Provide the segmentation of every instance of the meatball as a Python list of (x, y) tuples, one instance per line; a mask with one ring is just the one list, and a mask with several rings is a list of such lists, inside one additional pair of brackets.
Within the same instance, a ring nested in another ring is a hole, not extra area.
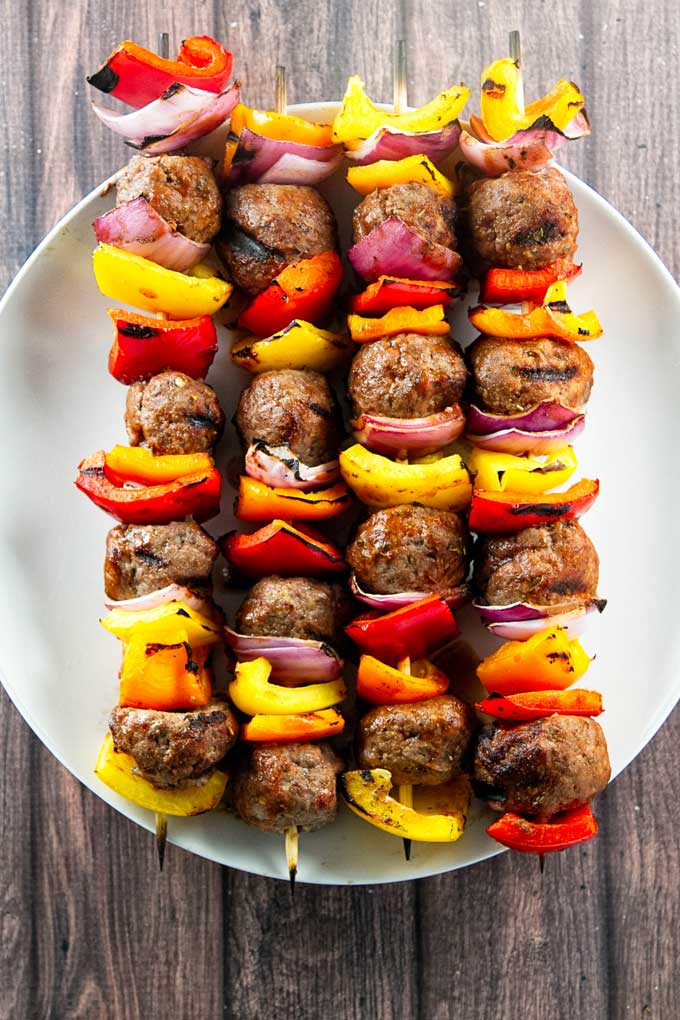
[(214, 701), (204, 708), (183, 712), (174, 712), (135, 708), (115, 707), (108, 722), (116, 749), (133, 757), (142, 776), (158, 787), (173, 787), (188, 785), (204, 776), (232, 748), (238, 733), (238, 725), (235, 715), (225, 701)]
[(589, 718), (557, 714), (511, 727), (501, 724), (487, 725), (480, 733), (474, 757), (474, 781), (477, 794), (496, 810), (509, 811), (546, 818), (587, 802), (606, 787), (611, 773), (606, 741), (599, 723)]
[(479, 336), (467, 351), (474, 387), (474, 400), (487, 412), (497, 414), (514, 414), (529, 410), (543, 401), (556, 401), (578, 410), (584, 408), (589, 398), (593, 381), (593, 362), (582, 346), (556, 339), (545, 338), (526, 340), (508, 339), (490, 336)]
[(155, 157), (134, 156), (124, 169), (116, 185), (118, 205), (143, 196), (172, 228), (199, 243), (209, 243), (220, 229), (222, 201), (212, 168), (212, 160), (199, 156), (173, 155), (163, 155)]
[(241, 395), (235, 418), (243, 443), (247, 447), (256, 440), (262, 440), (272, 446), (288, 446), (301, 461), (310, 466), (317, 466), (337, 458), (340, 439), (340, 413), (326, 378), (316, 371), (293, 369), (268, 372), (257, 375)]
[(263, 289), (288, 265), (334, 249), (336, 245), (336, 229), (334, 216), (327, 202), (314, 188), (307, 186), (268, 184), (247, 184), (230, 189), (225, 200), (225, 226), (218, 243), (219, 253), (227, 265), (234, 283), (247, 293), (254, 296)]
[(599, 559), (593, 544), (577, 521), (565, 520), (549, 524), (531, 527), (514, 534), (484, 537), (479, 542), (475, 552), (474, 586), (481, 601), (490, 605), (506, 605), (519, 601), (525, 601), (567, 609), (576, 608), (596, 595), (599, 571)]
[(416, 703), (382, 706), (372, 709), (358, 723), (358, 766), (363, 769), (384, 768), (391, 772), (393, 782), (398, 785), (415, 784), (436, 785), (450, 781), (462, 771), (462, 760), (470, 742), (475, 726), (473, 713), (463, 701), (451, 694)]
[(356, 415), (373, 414), (391, 417), (413, 418), (424, 417), (442, 411), (460, 401), (467, 379), (467, 372), (461, 350), (458, 344), (444, 337), (402, 333), (392, 337), (380, 339), (362, 347), (355, 356), (350, 369), (348, 387)]
[(161, 525), (117, 525), (107, 535), (104, 571), (105, 591), (108, 598), (119, 601), (153, 592), (174, 582), (192, 589), (209, 588), (211, 571), (218, 552), (215, 542), (198, 524), (191, 522), (175, 522)]
[(336, 777), (342, 766), (341, 761), (328, 745), (311, 743), (291, 743), (287, 744), (261, 744), (254, 747), (242, 757), (235, 774), (233, 785), (234, 806), (240, 817), (247, 823), (267, 831), (282, 832), (293, 825), (303, 831), (314, 831), (333, 821), (337, 813)]
[(273, 575), (259, 580), (250, 590), (239, 608), (236, 618), (236, 628), (240, 633), (253, 635), (291, 637), (317, 641), (334, 641), (349, 614), (349, 599), (342, 586), (308, 578), (298, 577), (284, 578)]
[(360, 526), (346, 552), (346, 558), (362, 588), (382, 595), (407, 591), (432, 592), (448, 597), (460, 592), (460, 586), (467, 576), (467, 550), (466, 531), (459, 516), (453, 512), (414, 505), (401, 505), (375, 512)]
[(472, 258), (483, 268), (491, 266), (511, 268), (540, 269), (558, 258), (574, 255), (578, 230), (578, 215), (570, 190), (562, 173), (554, 167), (537, 172), (513, 171), (496, 178), (482, 178), (472, 183), (467, 194), (466, 225)]
[(360, 202), (353, 214), (353, 239), (355, 244), (390, 217), (397, 217), (428, 241), (453, 249), (457, 244), (454, 230), (455, 207), (452, 201), (436, 193), (432, 188), (417, 182), (409, 182), (375, 190)]
[(214, 390), (206, 383), (177, 371), (165, 371), (144, 382), (138, 382), (129, 387), (126, 401), (125, 420), (130, 443), (135, 446), (144, 445), (155, 454), (184, 454), (210, 451), (223, 432), (224, 416)]

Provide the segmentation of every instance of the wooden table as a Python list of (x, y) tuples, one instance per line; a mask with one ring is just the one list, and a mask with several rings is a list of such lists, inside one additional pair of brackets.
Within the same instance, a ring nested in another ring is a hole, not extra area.
[[(0, 719), (2, 830), (0, 853), (2, 881), (0, 1005), (1, 1020), (152, 1020), (166, 1016), (184, 1020), (285, 1018), (355, 1020), (573, 1020), (676, 1020), (680, 1015), (680, 860), (677, 830), (680, 718), (678, 713), (598, 802), (602, 834), (596, 842), (549, 862), (542, 880), (535, 861), (505, 855), (477, 867), (429, 880), (372, 889), (299, 887), (293, 905), (285, 884), (233, 872), (170, 847), (166, 872), (159, 878), (150, 837), (79, 785), (43, 748), (3, 694)], [(408, 41), (411, 102), (421, 103), (460, 78), (476, 86), (484, 63), (504, 52), (509, 28), (522, 28), (525, 62), (532, 93), (563, 75), (578, 79), (588, 98), (594, 129), (592, 139), (571, 146), (566, 162), (638, 227), (674, 271), (680, 270), (678, 84), (680, 17), (675, 0), (529, 3), (507, 0), (412, 3), (245, 0), (229, 4), (192, 0), (63, 4), (54, 0), (2, 1), (1, 60), (3, 165), (2, 283), (6, 285), (37, 242), (65, 211), (129, 156), (122, 143), (98, 125), (89, 111), (85, 77), (123, 36), (152, 45), (160, 28), (176, 43), (184, 36), (208, 31), (230, 45), (250, 104), (272, 104), (272, 66), (287, 63), (290, 102), (340, 97), (348, 73), (360, 73), (377, 99), (391, 99), (391, 42), (402, 34)]]

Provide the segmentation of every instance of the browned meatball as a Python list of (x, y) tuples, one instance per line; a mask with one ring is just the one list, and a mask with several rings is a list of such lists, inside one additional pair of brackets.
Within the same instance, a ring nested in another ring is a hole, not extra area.
[(232, 748), (238, 733), (238, 723), (229, 705), (223, 701), (214, 701), (205, 708), (183, 712), (160, 711), (148, 709), (117, 707), (111, 713), (109, 725), (116, 749), (131, 755), (135, 760), (141, 775), (158, 787), (173, 787), (188, 785), (204, 776)]
[(236, 629), (241, 633), (253, 635), (292, 637), (318, 641), (334, 641), (347, 618), (349, 607), (349, 599), (342, 586), (309, 578), (297, 577), (284, 578), (272, 575), (257, 582), (250, 590), (239, 608), (236, 618)]
[(203, 381), (195, 380), (181, 372), (167, 371), (152, 377), (149, 381), (136, 383), (129, 387), (126, 402), (125, 420), (130, 444), (147, 446), (154, 454), (183, 454), (209, 451), (221, 436), (224, 426), (224, 417), (214, 390)]
[(225, 198), (225, 225), (218, 243), (218, 250), (228, 267), (234, 283), (248, 294), (254, 295), (264, 289), (285, 266), (334, 249), (336, 245), (336, 229), (334, 216), (327, 202), (314, 188), (306, 186), (267, 184), (247, 184), (230, 189)]
[(459, 345), (448, 338), (407, 333), (402, 333), (393, 337), (380, 339), (363, 346), (355, 356), (350, 369), (348, 387), (356, 418), (363, 414), (373, 414), (391, 417), (415, 418), (437, 413), (457, 403), (461, 397), (467, 380), (467, 371)]
[(446, 695), (416, 703), (382, 706), (372, 709), (361, 719), (358, 729), (358, 764), (361, 769), (385, 768), (391, 772), (393, 782), (398, 785), (415, 784), (436, 785), (450, 781), (462, 771), (462, 760), (470, 742), (475, 726), (473, 714), (468, 706), (455, 696)]
[(483, 178), (474, 182), (468, 190), (466, 221), (472, 257), (483, 269), (491, 266), (513, 268), (540, 269), (558, 258), (572, 256), (575, 250), (578, 231), (578, 214), (568, 186), (562, 173), (554, 167), (539, 172), (513, 171), (496, 178)]
[(233, 787), (235, 810), (245, 822), (266, 831), (281, 832), (292, 826), (307, 832), (316, 830), (333, 821), (337, 813), (336, 777), (342, 766), (341, 761), (327, 744), (303, 743), (263, 744), (255, 746), (242, 756), (235, 775)]
[(515, 534), (483, 537), (479, 542), (475, 552), (474, 582), (480, 601), (490, 605), (505, 605), (520, 601), (569, 609), (577, 607), (596, 595), (599, 571), (599, 559), (593, 544), (577, 521), (567, 520), (525, 529)]
[(200, 156), (163, 155), (155, 157), (134, 156), (124, 169), (116, 185), (118, 205), (143, 196), (172, 228), (200, 243), (208, 243), (219, 232), (222, 201), (215, 179), (210, 159)]
[(544, 401), (556, 401), (578, 410), (586, 406), (592, 388), (594, 367), (591, 359), (582, 346), (557, 339), (544, 338), (527, 340), (508, 339), (490, 336), (479, 336), (467, 351), (474, 387), (474, 401), (486, 411), (497, 414), (514, 414), (526, 411)]
[(366, 196), (355, 209), (353, 217), (353, 239), (355, 244), (391, 216), (399, 218), (421, 236), (431, 242), (455, 249), (456, 241), (454, 229), (455, 207), (452, 201), (436, 193), (432, 188), (415, 181), (378, 189)]
[(346, 559), (353, 569), (360, 586), (365, 590), (382, 594), (410, 591), (436, 593), (446, 597), (456, 594), (467, 573), (467, 550), (466, 531), (459, 516), (453, 512), (414, 505), (401, 505), (373, 513), (357, 530), (356, 535), (346, 552)]
[(600, 725), (592, 719), (574, 716), (554, 715), (512, 727), (501, 724), (487, 726), (480, 732), (474, 759), (474, 776), (476, 792), (494, 809), (547, 818), (557, 813), (588, 802), (606, 787), (611, 773), (606, 741)]
[(238, 429), (246, 447), (256, 440), (263, 440), (271, 446), (288, 446), (302, 462), (310, 466), (316, 466), (337, 458), (340, 438), (339, 422), (340, 418), (339, 410), (326, 378), (316, 371), (293, 369), (268, 372), (256, 376), (241, 394), (235, 418)]
[(104, 572), (106, 596), (114, 600), (122, 600), (150, 593), (174, 582), (192, 589), (209, 587), (211, 573), (217, 553), (217, 546), (210, 536), (197, 524), (192, 522), (175, 522), (161, 525), (117, 525), (107, 535)]

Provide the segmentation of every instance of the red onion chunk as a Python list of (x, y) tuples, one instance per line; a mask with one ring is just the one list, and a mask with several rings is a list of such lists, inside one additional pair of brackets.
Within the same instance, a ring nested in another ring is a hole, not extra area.
[(227, 120), (240, 99), (239, 87), (234, 83), (218, 95), (175, 82), (160, 98), (133, 112), (124, 114), (109, 110), (92, 102), (92, 109), (102, 122), (116, 133), (124, 137), (126, 144), (149, 155), (156, 155), (175, 151), (185, 146), (190, 142), (211, 132)]
[(174, 583), (150, 593), (123, 600), (113, 600), (105, 602), (105, 607), (109, 610), (119, 609), (127, 611), (144, 611), (153, 609), (171, 602), (182, 602), (195, 611), (208, 616), (213, 615), (215, 608), (209, 600), (188, 588)]
[(409, 419), (384, 417), (373, 415), (363, 415), (352, 423), (355, 440), (376, 453), (387, 454), (397, 454), (401, 451), (425, 453), (435, 451), (445, 446), (460, 436), (465, 426), (465, 417), (460, 407), (456, 405), (447, 408), (443, 411), (426, 417)]
[(204, 258), (210, 250), (210, 244), (201, 244), (172, 229), (166, 221), (151, 205), (145, 197), (141, 196), (118, 206), (93, 221), (94, 232), (98, 241), (149, 259), (168, 269), (180, 272), (190, 269)]
[(338, 168), (343, 157), (339, 152), (333, 159), (326, 161), (314, 160), (291, 153), (286, 153), (268, 170), (259, 179), (259, 183), (266, 183), (300, 185), (317, 185), (332, 175)]
[(270, 447), (263, 441), (257, 439), (248, 449), (245, 459), (246, 473), (251, 477), (273, 487), (294, 488), (305, 492), (331, 484), (339, 477), (339, 463), (337, 459), (315, 467), (311, 467), (301, 462), (288, 446)]
[(239, 634), (226, 626), (225, 631), (225, 641), (233, 651), (238, 661), (251, 661), (260, 657), (266, 658), (272, 667), (271, 680), (283, 682), (324, 682), (336, 679), (342, 674), (344, 662), (328, 643), (287, 637), (251, 635)]
[(421, 236), (399, 218), (392, 215), (372, 230), (348, 251), (348, 257), (355, 271), (366, 280), (375, 281), (382, 275), (421, 280), (453, 280), (461, 264), (460, 255), (450, 249), (432, 242)]
[[(362, 589), (353, 571), (350, 577), (349, 586), (354, 598), (374, 608), (388, 611), (406, 606), (437, 593), (432, 591), (426, 592), (406, 592), (383, 594), (368, 592)], [(443, 597), (451, 609), (458, 608), (470, 599), (470, 590), (467, 583), (463, 583), (454, 590), (453, 594)]]
[(559, 430), (581, 416), (581, 412), (555, 401), (543, 401), (527, 411), (512, 415), (491, 414), (471, 404), (467, 416), (467, 425), (468, 431), (477, 435), (487, 435), (509, 429), (517, 429), (527, 432), (541, 432)]
[(561, 626), (573, 636), (579, 636), (585, 629), (589, 618), (595, 613), (601, 613), (606, 605), (606, 600), (593, 599), (575, 609), (561, 610), (559, 606), (540, 606), (529, 603), (515, 603), (504, 606), (488, 606), (475, 603), (484, 624), (495, 636), (513, 640), (526, 640), (547, 627)]
[(342, 149), (340, 145), (316, 146), (291, 141), (271, 139), (245, 128), (239, 134), (239, 144), (226, 180), (229, 186), (251, 182), (287, 184), (314, 184), (328, 177), (338, 168), (342, 155)]
[(557, 128), (547, 116), (540, 117), (528, 128), (518, 132), (503, 141), (494, 141), (485, 131), (480, 118), (472, 116), (468, 130), (463, 130), (460, 136), (460, 148), (465, 159), (488, 176), (498, 176), (510, 170), (538, 170), (548, 165), (560, 147), (569, 141), (590, 133), (590, 126), (584, 113), (580, 111), (563, 131)]
[(345, 153), (347, 159), (358, 165), (365, 165), (381, 160), (399, 160), (414, 155), (426, 155), (434, 162), (444, 158), (456, 148), (461, 132), (460, 124), (457, 120), (445, 125), (440, 131), (426, 132), (418, 132), (400, 131), (387, 126), (376, 130), (357, 148)]
[(585, 427), (585, 415), (579, 414), (567, 425), (558, 429), (542, 431), (532, 431), (514, 428), (502, 429), (496, 432), (484, 435), (467, 432), (467, 439), (480, 448), (504, 453), (517, 454), (529, 453), (537, 455), (550, 453), (569, 445), (582, 433)]

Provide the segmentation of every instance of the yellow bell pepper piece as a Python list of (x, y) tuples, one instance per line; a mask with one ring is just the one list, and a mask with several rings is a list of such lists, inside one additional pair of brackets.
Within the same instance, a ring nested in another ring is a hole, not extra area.
[(521, 73), (517, 64), (510, 58), (503, 58), (486, 67), (482, 75), (481, 114), (484, 127), (494, 141), (502, 141), (519, 131), (527, 129), (541, 117), (548, 117), (558, 130), (563, 130), (585, 105), (585, 99), (575, 84), (566, 80), (559, 80), (546, 96), (523, 107), (520, 103), (519, 94), (521, 83)]
[(154, 455), (148, 448), (116, 445), (105, 456), (105, 466), (119, 477), (129, 481), (149, 485), (173, 481), (187, 475), (211, 471), (214, 467), (213, 457), (206, 453)]
[(347, 322), (352, 340), (358, 343), (367, 343), (379, 338), (394, 336), (400, 333), (413, 333), (444, 336), (450, 334), (450, 327), (445, 317), (444, 305), (440, 304), (420, 310), (407, 306), (400, 306), (391, 309), (379, 318), (362, 316), (354, 313), (348, 315)]
[(169, 270), (145, 258), (105, 244), (101, 244), (94, 250), (93, 265), (97, 285), (102, 293), (113, 300), (152, 312), (161, 312), (173, 319), (186, 319), (213, 314), (227, 302), (233, 291), (233, 285), (212, 275), (206, 278), (201, 273), (189, 275)]
[(240, 135), (241, 131), (246, 128), (264, 137), (277, 140), (288, 141), (314, 146), (328, 146), (332, 144), (332, 125), (310, 122), (294, 115), (249, 108), (243, 104), (238, 104), (231, 113), (230, 132), (235, 135)]
[(453, 86), (441, 93), (429, 103), (417, 110), (396, 114), (377, 109), (365, 93), (363, 80), (357, 76), (351, 76), (349, 80), (341, 108), (333, 123), (333, 141), (345, 143), (348, 148), (356, 147), (373, 133), (383, 127), (388, 127), (399, 131), (420, 132), (440, 131), (449, 123), (457, 119), (470, 95), (469, 89), (463, 85)]
[(342, 476), (361, 501), (370, 507), (383, 508), (410, 503), (417, 503), (430, 507), (457, 511), (463, 509), (471, 502), (472, 488), (469, 475), (459, 455), (450, 455), (430, 463), (406, 464), (396, 462), (368, 450), (358, 443), (341, 452), (339, 459)]
[(229, 686), (229, 695), (235, 706), (248, 715), (255, 716), (259, 714), (280, 715), (289, 715), (313, 712), (328, 708), (342, 701), (346, 695), (346, 688), (341, 680), (332, 681), (293, 688), (284, 687), (270, 682), (271, 666), (267, 659), (260, 657), (252, 661), (237, 663), (235, 677)]
[(602, 336), (603, 330), (596, 313), (591, 310), (576, 316), (567, 303), (567, 282), (563, 280), (555, 283), (548, 288), (542, 305), (533, 305), (530, 311), (521, 314), (508, 311), (502, 308), (478, 305), (468, 311), (468, 317), (471, 323), (481, 334), (512, 339), (527, 339), (543, 337), (554, 337), (573, 342), (582, 342)]
[(191, 816), (215, 809), (222, 798), (228, 778), (226, 773), (215, 769), (204, 784), (174, 790), (158, 788), (136, 772), (135, 759), (123, 752), (116, 751), (112, 737), (108, 734), (102, 746), (94, 770), (98, 778), (112, 790), (132, 802), (151, 811), (173, 816)]
[(570, 639), (567, 629), (559, 626), (546, 628), (525, 641), (516, 640), (507, 641), (478, 665), (477, 675), (489, 693), (511, 694), (547, 690), (560, 690), (568, 688), (585, 674), (591, 661), (578, 639)]
[(360, 195), (366, 195), (378, 189), (404, 183), (415, 182), (428, 186), (441, 196), (451, 199), (456, 195), (453, 182), (440, 173), (428, 157), (424, 155), (413, 155), (397, 161), (380, 160), (368, 165), (352, 167), (348, 170), (347, 177), (348, 182)]
[(286, 328), (266, 339), (247, 338), (236, 343), (231, 350), (231, 357), (236, 364), (254, 373), (284, 369), (308, 369), (324, 372), (332, 370), (345, 362), (354, 348), (347, 338), (319, 328), (303, 320), (293, 320)]
[(569, 446), (547, 456), (521, 456), (496, 452), (475, 447), (464, 457), (470, 471), (475, 477), (475, 487), (489, 491), (508, 491), (529, 494), (541, 494), (558, 488), (568, 480), (576, 469), (578, 463), (573, 447)]
[(438, 787), (416, 787), (413, 791), (415, 807), (411, 808), (399, 802), (389, 795), (393, 785), (391, 774), (387, 769), (347, 771), (340, 776), (340, 786), (343, 797), (349, 808), (359, 817), (389, 834), (421, 842), (455, 842), (463, 833), (470, 801), (470, 784), (466, 777)]
[(188, 642), (193, 648), (216, 643), (222, 640), (221, 628), (212, 620), (180, 601), (172, 601), (149, 610), (133, 611), (115, 608), (100, 622), (105, 629), (123, 641), (130, 641), (132, 637), (144, 639), (149, 644), (173, 645)]

